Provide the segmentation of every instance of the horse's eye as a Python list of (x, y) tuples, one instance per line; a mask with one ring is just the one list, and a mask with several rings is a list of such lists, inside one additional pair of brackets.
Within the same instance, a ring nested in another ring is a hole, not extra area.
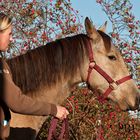
[(113, 55), (107, 57), (111, 60), (114, 60), (114, 62), (117, 58)]

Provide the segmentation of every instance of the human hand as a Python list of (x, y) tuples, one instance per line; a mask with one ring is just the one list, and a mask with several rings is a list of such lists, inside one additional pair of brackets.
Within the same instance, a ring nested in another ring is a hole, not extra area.
[(58, 105), (56, 106), (57, 108), (57, 112), (56, 116), (57, 118), (62, 120), (67, 117), (68, 113), (69, 114), (68, 110), (64, 107)]

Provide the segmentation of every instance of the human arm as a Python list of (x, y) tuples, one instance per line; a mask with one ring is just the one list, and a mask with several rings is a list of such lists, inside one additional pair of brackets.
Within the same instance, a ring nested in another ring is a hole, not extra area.
[(33, 115), (46, 115), (50, 114), (55, 116), (57, 111), (56, 105), (42, 101), (38, 99), (32, 99), (32, 98), (27, 96), (23, 94), (19, 87), (16, 86), (12, 80), (9, 74), (7, 73), (8, 74), (4, 74), (4, 99), (7, 105), (13, 112), (22, 114)]
[(22, 114), (33, 115), (46, 115), (50, 114), (59, 118), (59, 119), (64, 118), (68, 113), (66, 112), (68, 112), (65, 108), (58, 105), (59, 106), (57, 106), (53, 104), (45, 102), (47, 101), (42, 101), (38, 99), (32, 99), (32, 98), (25, 95), (22, 92), (14, 83), (11, 77), (10, 70), (9, 70), (7, 65), (5, 64), (6, 65), (5, 68), (7, 71), (4, 72), (4, 82), (5, 88), (4, 86), (5, 92), (5, 101), (9, 108), (14, 112)]

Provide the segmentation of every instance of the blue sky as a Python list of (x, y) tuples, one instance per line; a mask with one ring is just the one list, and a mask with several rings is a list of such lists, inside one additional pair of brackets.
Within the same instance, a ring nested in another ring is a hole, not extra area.
[[(83, 16), (82, 21), (83, 24), (84, 22), (84, 20), (86, 16), (87, 16), (92, 19), (93, 23), (98, 27), (102, 25), (105, 21), (109, 21), (108, 22), (107, 32), (110, 32), (112, 28), (111, 25), (111, 24), (105, 13), (102, 11), (101, 7), (97, 2), (96, 4), (96, 0), (71, 0), (72, 6), (74, 9), (79, 11), (79, 14)], [(133, 5), (133, 11), (132, 11), (134, 14), (136, 18), (140, 20), (140, 0), (130, 0), (130, 1)]]

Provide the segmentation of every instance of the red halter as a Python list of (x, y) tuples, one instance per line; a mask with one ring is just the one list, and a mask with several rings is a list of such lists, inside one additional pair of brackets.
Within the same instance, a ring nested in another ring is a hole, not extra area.
[(93, 69), (94, 69), (101, 75), (106, 79), (109, 84), (109, 86), (102, 96), (101, 96), (98, 98), (100, 102), (103, 102), (107, 97), (113, 90), (117, 89), (118, 85), (119, 85), (131, 79), (132, 79), (131, 75), (126, 76), (116, 81), (113, 80), (100, 66), (98, 66), (94, 60), (93, 55), (92, 46), (91, 48), (91, 44), (90, 42), (88, 46), (89, 56), (89, 62), (90, 60), (88, 71), (87, 80), (86, 80), (88, 84), (89, 82), (90, 75)]

